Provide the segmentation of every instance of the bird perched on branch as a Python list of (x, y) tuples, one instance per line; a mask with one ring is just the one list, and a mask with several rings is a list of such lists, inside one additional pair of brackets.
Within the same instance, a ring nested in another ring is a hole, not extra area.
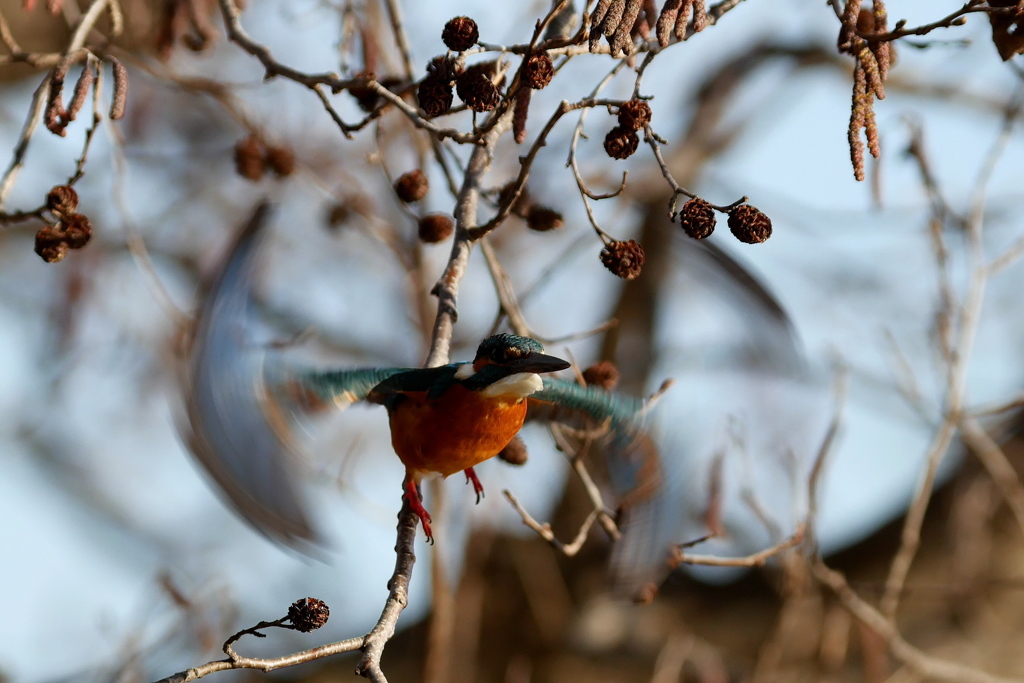
[(544, 375), (570, 367), (569, 362), (545, 354), (539, 341), (510, 334), (491, 335), (480, 344), (473, 361), (428, 368), (376, 368), (325, 370), (296, 367), (272, 356), (272, 350), (254, 345), (247, 330), (251, 325), (250, 291), (257, 272), (259, 247), (269, 209), (263, 204), (239, 236), (202, 306), (191, 349), (187, 394), (191, 450), (240, 513), (262, 533), (297, 548), (318, 538), (301, 498), (289, 455), (289, 426), (292, 412), (332, 405), (342, 409), (358, 402), (384, 405), (388, 413), (394, 450), (406, 468), (402, 494), (420, 519), (428, 539), (432, 538), (430, 517), (421, 500), (418, 486), (423, 476), (465, 473), (479, 500), (484, 490), (472, 467), (498, 454), (519, 432), (532, 406), (543, 419), (566, 423), (608, 436), (609, 469), (627, 508), (621, 518), (638, 521), (627, 534), (626, 550), (618, 566), (651, 569), (669, 549), (663, 533), (655, 533), (653, 508), (662, 497), (658, 453), (640, 427), (644, 401)]

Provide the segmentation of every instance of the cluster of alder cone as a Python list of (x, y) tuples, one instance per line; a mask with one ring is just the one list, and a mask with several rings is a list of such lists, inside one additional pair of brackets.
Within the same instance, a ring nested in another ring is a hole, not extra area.
[[(465, 67), (460, 54), (479, 43), (479, 31), (475, 20), (459, 15), (447, 22), (442, 33), (442, 41), (454, 53), (436, 57), (427, 65), (427, 75), (419, 84), (417, 95), (420, 107), (428, 117), (442, 116), (451, 110), (455, 94), (474, 112), (491, 111), (498, 106), (505, 83), (505, 66), (497, 61), (487, 61)], [(624, 51), (620, 34), (630, 36), (642, 8), (651, 17), (655, 16), (652, 4), (635, 0), (611, 2), (601, 1), (594, 11), (590, 41), (593, 50), (603, 34), (615, 50)], [(525, 126), (531, 91), (549, 85), (554, 73), (552, 61), (544, 51), (525, 56), (513, 87), (514, 108), (513, 131), (516, 142), (525, 140)], [(613, 159), (625, 159), (635, 153), (640, 145), (639, 132), (651, 123), (651, 108), (643, 99), (632, 99), (618, 107), (618, 124), (605, 136), (604, 149)], [(599, 259), (610, 272), (624, 279), (633, 279), (641, 273), (645, 258), (643, 247), (634, 240), (620, 241), (602, 237), (604, 244)], [(658, 40), (667, 44), (673, 32), (684, 31), (691, 9), (694, 13), (694, 31), (707, 26), (703, 2), (669, 0), (657, 17)], [(730, 230), (739, 240), (751, 244), (765, 241), (772, 233), (771, 219), (753, 206), (742, 204), (728, 210)], [(679, 215), (684, 231), (693, 238), (704, 239), (712, 233), (716, 220), (714, 206), (697, 196), (685, 204)], [(534, 205), (524, 196), (513, 208), (513, 212), (525, 218), (529, 227), (539, 231), (562, 226), (562, 217), (554, 210)], [(431, 214), (419, 219), (419, 235), (425, 242), (442, 241), (452, 232), (451, 218), (445, 215)], [(418, 201), (426, 191), (426, 177), (418, 170), (402, 176), (394, 186), (402, 202)]]
[(47, 196), (43, 217), (46, 223), (36, 234), (34, 247), (35, 253), (48, 263), (60, 262), (66, 255), (69, 249), (80, 249), (88, 243), (92, 235), (92, 227), (88, 218), (83, 214), (76, 212), (79, 200), (77, 193), (71, 186), (61, 185), (51, 189)]
[[(477, 23), (469, 17), (460, 16), (447, 21), (441, 39), (451, 52), (432, 59), (417, 89), (418, 104), (427, 117), (436, 117), (450, 112), (456, 92), (468, 108), (476, 112), (492, 111), (500, 104), (505, 83), (506, 64), (493, 60), (465, 67), (462, 53), (476, 45), (480, 38)], [(770, 219), (753, 206), (742, 204), (725, 208), (717, 207), (698, 197), (692, 197), (678, 214), (684, 231), (696, 240), (708, 237), (715, 228), (715, 211), (728, 212), (731, 232), (744, 243), (764, 242), (773, 232)], [(526, 55), (512, 85), (514, 104), (513, 131), (518, 143), (525, 138), (526, 115), (532, 90), (545, 88), (554, 76), (554, 65), (545, 50)], [(287, 148), (268, 146), (257, 135), (248, 135), (235, 146), (236, 169), (240, 175), (254, 181), (260, 179), (267, 167), (283, 177), (294, 171), (294, 156)], [(639, 146), (639, 132), (649, 126), (652, 114), (649, 104), (642, 99), (633, 99), (618, 105), (617, 124), (605, 136), (604, 149), (611, 158), (624, 159), (635, 153)], [(601, 263), (613, 274), (627, 280), (640, 276), (645, 260), (644, 248), (634, 240), (615, 240), (602, 233)], [(524, 188), (510, 211), (524, 220), (530, 229), (538, 231), (554, 230), (564, 224), (562, 215), (554, 209), (534, 203)], [(427, 213), (417, 219), (418, 238), (426, 244), (445, 241), (454, 231), (454, 219), (446, 213)], [(395, 195), (405, 204), (415, 204), (424, 199), (429, 191), (429, 181), (422, 169), (414, 169), (398, 177), (394, 184)], [(675, 29), (686, 24), (690, 9), (694, 9), (694, 22), (703, 15), (703, 5), (698, 2), (670, 2), (666, 3), (660, 18), (665, 26)], [(596, 31), (599, 37), (605, 27), (616, 27), (628, 17), (617, 12), (617, 5), (608, 8)], [(329, 221), (332, 225), (345, 220), (349, 212), (342, 204), (331, 210)], [(498, 201), (504, 204), (514, 187), (511, 183), (500, 191)]]

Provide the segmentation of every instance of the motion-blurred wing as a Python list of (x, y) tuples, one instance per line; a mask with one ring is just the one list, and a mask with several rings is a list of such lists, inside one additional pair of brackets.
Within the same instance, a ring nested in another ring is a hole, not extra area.
[(195, 457), (217, 483), (233, 507), (256, 528), (273, 539), (297, 548), (316, 541), (317, 535), (299, 496), (292, 458), (284, 441), (283, 421), (272, 407), (264, 378), (265, 350), (254, 344), (250, 291), (257, 269), (257, 257), (270, 207), (266, 203), (259, 207), (235, 243), (202, 306), (192, 344), (186, 400), (191, 431), (188, 442)]
[[(620, 507), (619, 525), (623, 535), (613, 550), (612, 571), (616, 588), (634, 597), (650, 582), (659, 583), (669, 571), (667, 561), (677, 515), (673, 510), (678, 501), (671, 495), (658, 449), (644, 428), (643, 421), (645, 403), (639, 399), (617, 395), (595, 387), (585, 387), (570, 381), (545, 378), (543, 389), (530, 397), (534, 417), (592, 431), (604, 435), (608, 470)], [(534, 400), (548, 405), (532, 406)]]
[(187, 439), (193, 454), (222, 490), (229, 503), (255, 528), (276, 541), (308, 552), (318, 537), (300, 494), (297, 460), (289, 435), (297, 413), (331, 402), (340, 408), (364, 399), (377, 384), (403, 369), (354, 369), (322, 372), (291, 368), (272, 356), (274, 352), (253, 340), (256, 323), (250, 291), (258, 271), (258, 256), (270, 207), (262, 204), (236, 241), (201, 308), (192, 345), (186, 395), (190, 432)]

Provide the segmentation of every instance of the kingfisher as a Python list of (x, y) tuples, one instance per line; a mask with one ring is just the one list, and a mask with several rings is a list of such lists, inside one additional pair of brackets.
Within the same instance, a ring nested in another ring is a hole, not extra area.
[(543, 346), (533, 338), (501, 333), (482, 340), (472, 361), (427, 368), (311, 368), (283, 362), (273, 348), (252, 342), (253, 313), (251, 291), (259, 269), (258, 253), (269, 208), (263, 204), (237, 238), (202, 304), (191, 344), (186, 382), (189, 447), (239, 513), (265, 535), (301, 550), (318, 539), (303, 502), (293, 464), (290, 426), (296, 413), (332, 406), (343, 410), (358, 402), (382, 405), (388, 412), (393, 449), (406, 468), (402, 495), (420, 519), (426, 537), (432, 540), (431, 518), (422, 501), (419, 485), (424, 476), (447, 477), (462, 471), (480, 501), (484, 489), (473, 467), (498, 454), (513, 440), (530, 416), (586, 428), (609, 436), (609, 469), (638, 521), (624, 552), (632, 565), (641, 553), (647, 566), (654, 561), (650, 545), (659, 535), (652, 532), (653, 511), (661, 497), (659, 456), (641, 425), (645, 406), (642, 399), (620, 396), (603, 389), (549, 376), (571, 366), (565, 360), (545, 354)]

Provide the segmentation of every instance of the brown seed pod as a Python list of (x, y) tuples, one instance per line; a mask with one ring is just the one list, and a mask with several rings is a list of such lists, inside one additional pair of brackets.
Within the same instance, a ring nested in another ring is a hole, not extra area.
[(488, 65), (476, 65), (467, 69), (456, 78), (456, 88), (459, 96), (473, 111), (482, 112), (493, 110), (497, 105), (500, 99), (500, 92), (488, 73)]
[(66, 127), (68, 123), (67, 112), (63, 105), (63, 88), (70, 60), (66, 58), (51, 70), (50, 79), (50, 90), (46, 108), (44, 114), (44, 125), (53, 133), (62, 137), (66, 136)]
[(772, 224), (770, 219), (758, 209), (748, 204), (743, 204), (730, 211), (728, 218), (728, 224), (733, 235), (742, 242), (750, 244), (762, 243), (772, 235)]
[(112, 65), (113, 85), (113, 94), (109, 116), (110, 120), (120, 120), (125, 114), (128, 90), (128, 76), (127, 71), (123, 64), (115, 58), (109, 57)]
[(525, 464), (528, 458), (528, 454), (526, 446), (522, 439), (517, 435), (499, 452), (497, 457), (509, 464), (519, 466)]
[(453, 88), (448, 81), (432, 77), (427, 77), (419, 85), (417, 95), (420, 107), (428, 117), (435, 117), (446, 113), (450, 110), (453, 100)]
[(435, 78), (449, 84), (453, 84), (457, 75), (461, 72), (462, 68), (455, 57), (448, 55), (443, 55), (432, 58), (428, 63), (426, 69), (429, 78)]
[(544, 232), (556, 229), (562, 227), (564, 223), (562, 214), (550, 208), (537, 205), (532, 205), (529, 210), (526, 218), (528, 228), (535, 231)]
[(666, 0), (658, 17), (656, 24), (656, 34), (659, 44), (662, 48), (667, 47), (670, 41), (673, 28), (682, 5), (682, 0)]
[(609, 38), (609, 43), (612, 56), (619, 56), (623, 54), (632, 54), (634, 47), (632, 37), (634, 28), (645, 0), (628, 0), (624, 8), (623, 13), (617, 26)]
[(526, 126), (532, 90), (528, 88), (522, 88), (517, 91), (514, 103), (513, 122), (513, 136), (516, 143), (520, 144), (525, 141), (527, 132)]
[(645, 254), (642, 246), (632, 239), (628, 241), (611, 241), (604, 248), (600, 254), (600, 258), (604, 266), (615, 275), (626, 280), (631, 280), (640, 275), (645, 259)]
[(395, 181), (394, 186), (395, 191), (398, 197), (402, 202), (409, 203), (419, 201), (425, 197), (429, 189), (429, 182), (424, 172), (420, 169), (416, 169), (403, 174)]
[(441, 242), (448, 238), (452, 234), (454, 227), (454, 221), (449, 215), (436, 213), (426, 215), (420, 218), (418, 224), (418, 235), (421, 241), (431, 244)]
[(854, 82), (852, 95), (851, 114), (848, 130), (848, 141), (856, 181), (863, 181), (865, 177), (864, 152), (864, 143), (860, 135), (860, 131), (865, 125), (868, 111), (873, 111), (872, 101), (867, 92), (866, 79), (863, 69), (858, 63), (854, 70)]
[(683, 40), (686, 35), (686, 30), (691, 11), (693, 10), (694, 0), (684, 0), (676, 16), (673, 34), (677, 40)]
[(533, 89), (542, 89), (550, 83), (554, 74), (554, 67), (552, 61), (546, 52), (538, 52), (527, 57), (522, 66), (521, 71), (522, 78), (524, 83)]
[(296, 160), (294, 152), (289, 148), (282, 146), (272, 146), (267, 149), (265, 156), (265, 163), (275, 174), (281, 177), (286, 177), (291, 175), (295, 171), (296, 165)]
[(615, 364), (610, 361), (600, 361), (585, 369), (582, 373), (583, 378), (588, 386), (599, 387), (609, 391), (615, 388), (619, 380), (619, 372)]
[(68, 246), (64, 239), (63, 231), (56, 226), (46, 225), (39, 230), (35, 236), (34, 251), (38, 255), (47, 263), (55, 263), (61, 261), (66, 255)]
[(325, 216), (325, 222), (329, 228), (337, 228), (348, 221), (352, 215), (352, 210), (347, 202), (339, 202), (328, 206)]
[(837, 49), (842, 53), (855, 53), (854, 47), (860, 39), (856, 36), (855, 29), (860, 15), (861, 5), (863, 0), (846, 0), (841, 21), (840, 31), (837, 40)]
[(305, 633), (315, 630), (325, 625), (329, 618), (330, 610), (325, 602), (311, 597), (295, 601), (289, 608), (287, 616), (295, 629)]
[(85, 215), (77, 213), (72, 213), (62, 219), (61, 223), (63, 228), (64, 235), (64, 239), (70, 249), (79, 249), (85, 246), (89, 241), (92, 235), (92, 228), (89, 220)]
[(679, 213), (680, 224), (684, 232), (693, 239), (703, 239), (711, 235), (716, 225), (716, 218), (715, 211), (707, 201), (699, 197), (694, 197), (687, 201)]
[[(367, 113), (374, 111), (380, 103), (381, 99), (377, 92), (373, 89), (364, 85), (357, 85), (348, 88), (347, 91), (357, 102), (361, 110)], [(362, 78), (376, 80), (376, 74), (371, 71), (362, 71), (355, 75), (354, 79)]]
[(60, 185), (52, 188), (47, 195), (46, 204), (49, 211), (57, 213), (69, 213), (74, 211), (77, 207), (79, 202), (79, 198), (77, 193), (72, 186), (64, 185)]
[(693, 0), (693, 19), (692, 26), (694, 33), (704, 30), (710, 24), (707, 14), (704, 0)]
[[(532, 205), (532, 200), (526, 187), (524, 187), (520, 192), (515, 202), (511, 208), (511, 213), (521, 218), (527, 218), (530, 209)], [(514, 180), (501, 188), (498, 201), (503, 205), (507, 203), (515, 186)]]
[(341, 227), (345, 223), (357, 216), (369, 217), (374, 211), (373, 203), (365, 194), (356, 194), (340, 198), (334, 203), (327, 206), (326, 210), (325, 219), (328, 227), (333, 229)]
[(95, 69), (91, 63), (87, 61), (74, 88), (72, 98), (69, 104), (66, 117), (68, 121), (73, 121), (85, 103), (89, 92), (95, 80)]
[(639, 143), (639, 138), (636, 132), (617, 125), (606, 136), (604, 143), (604, 147), (607, 154), (611, 157), (617, 159), (623, 159), (627, 158), (637, 151)]
[(234, 151), (234, 158), (237, 173), (243, 177), (254, 182), (261, 179), (266, 167), (266, 163), (263, 152), (263, 144), (256, 135), (252, 134), (240, 140), (236, 145)]
[(477, 43), (479, 39), (479, 32), (477, 24), (473, 19), (463, 16), (459, 16), (447, 21), (442, 33), (442, 40), (449, 49), (458, 52), (467, 50)]
[(651, 122), (651, 110), (649, 106), (645, 101), (637, 99), (633, 99), (622, 104), (619, 109), (618, 116), (618, 120), (620, 127), (628, 130), (637, 131), (643, 128)]

